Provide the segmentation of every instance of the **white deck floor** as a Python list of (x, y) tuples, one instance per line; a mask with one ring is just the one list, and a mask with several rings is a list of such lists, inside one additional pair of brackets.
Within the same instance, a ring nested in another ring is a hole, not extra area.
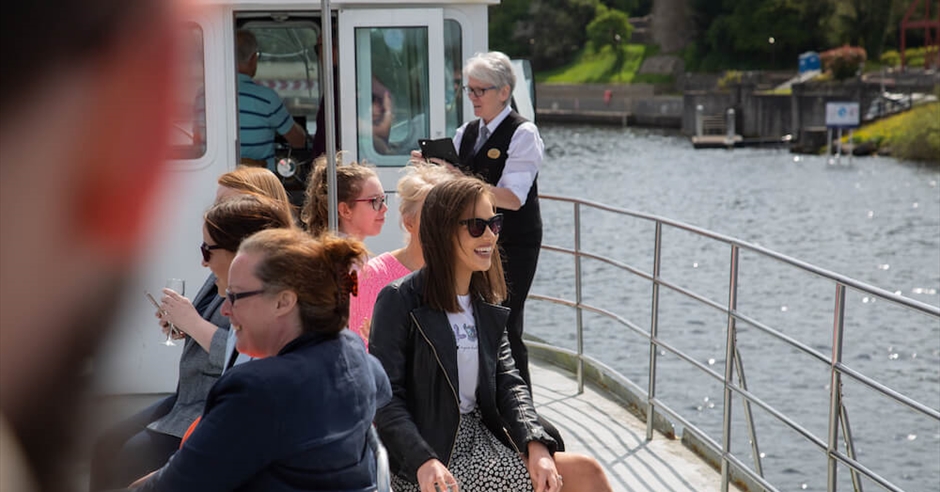
[(534, 398), (538, 411), (558, 428), (565, 441), (567, 451), (592, 455), (605, 467), (610, 483), (615, 491), (651, 491), (664, 492), (699, 491), (720, 491), (720, 474), (677, 440), (669, 439), (657, 433), (652, 441), (646, 442), (646, 425), (622, 406), (586, 383), (583, 395), (577, 395), (577, 383), (572, 375), (542, 361), (530, 359)]

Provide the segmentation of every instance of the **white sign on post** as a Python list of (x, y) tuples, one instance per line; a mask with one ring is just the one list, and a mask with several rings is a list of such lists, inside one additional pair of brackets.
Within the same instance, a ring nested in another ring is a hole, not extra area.
[(859, 102), (828, 102), (826, 105), (826, 126), (832, 128), (855, 128), (859, 126), (860, 122)]

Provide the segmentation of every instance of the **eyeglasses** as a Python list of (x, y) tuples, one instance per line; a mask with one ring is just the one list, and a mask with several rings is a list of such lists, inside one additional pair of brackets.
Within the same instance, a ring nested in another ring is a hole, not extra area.
[(475, 218), (460, 220), (458, 224), (467, 226), (468, 233), (474, 238), (478, 238), (484, 234), (486, 227), (490, 228), (494, 235), (499, 235), (500, 232), (503, 225), (503, 214), (495, 214), (495, 215), (489, 219)]
[(230, 305), (235, 306), (234, 305), (237, 300), (261, 294), (265, 292), (265, 289), (260, 289), (258, 290), (250, 291), (238, 293), (235, 293), (228, 290), (225, 291), (225, 296), (228, 301)]
[(381, 195), (375, 197), (369, 198), (355, 199), (351, 201), (356, 202), (370, 202), (371, 206), (374, 211), (380, 211), (387, 201), (387, 195)]
[(494, 85), (495, 86), (491, 86), (484, 88), (475, 88), (468, 86), (464, 86), (463, 89), (467, 94), (479, 98), (484, 96), (487, 91), (491, 90), (498, 89), (498, 87)]
[(204, 261), (208, 263), (211, 258), (211, 251), (218, 249), (225, 249), (220, 245), (209, 245), (205, 242), (203, 242), (200, 247), (201, 254)]

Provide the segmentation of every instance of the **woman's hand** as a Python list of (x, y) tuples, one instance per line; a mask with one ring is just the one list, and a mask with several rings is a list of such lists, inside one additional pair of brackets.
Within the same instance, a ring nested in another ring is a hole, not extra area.
[(436, 459), (430, 459), (422, 464), (417, 471), (418, 484), (420, 488), (421, 492), (458, 492), (459, 488), (456, 480), (442, 463)]
[(177, 340), (185, 338), (186, 334), (181, 331), (182, 330), (176, 329), (171, 331), (171, 325), (167, 318), (167, 313), (163, 309), (159, 309), (155, 312), (155, 316), (158, 320), (162, 332), (164, 336)]
[(545, 445), (536, 441), (532, 441), (528, 443), (528, 459), (526, 463), (527, 468), (530, 474), (535, 492), (557, 492), (561, 490), (562, 486), (562, 478), (557, 471), (554, 460)]
[(173, 324), (177, 329), (191, 335), (191, 331), (199, 322), (203, 320), (189, 299), (177, 293), (171, 289), (164, 288), (163, 291), (163, 296), (160, 304), (163, 315), (161, 321)]

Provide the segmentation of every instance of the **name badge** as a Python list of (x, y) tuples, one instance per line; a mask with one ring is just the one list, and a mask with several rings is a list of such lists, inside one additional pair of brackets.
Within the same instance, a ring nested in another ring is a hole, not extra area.
[(500, 150), (495, 148), (492, 148), (487, 151), (487, 157), (491, 159), (495, 159), (499, 158), (501, 154)]

